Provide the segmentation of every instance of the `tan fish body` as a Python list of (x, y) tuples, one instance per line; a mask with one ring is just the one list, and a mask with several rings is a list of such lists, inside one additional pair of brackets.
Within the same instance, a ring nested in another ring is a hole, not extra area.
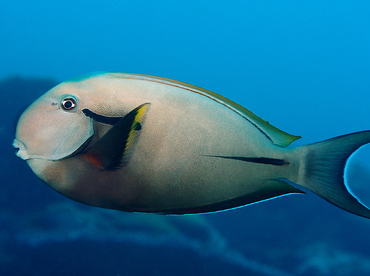
[(187, 84), (167, 79), (143, 75), (115, 73), (102, 73), (67, 81), (50, 90), (33, 103), (22, 115), (18, 124), (14, 146), (19, 149), (17, 155), (26, 161), (38, 177), (63, 195), (89, 205), (126, 211), (149, 212), (169, 214), (203, 213), (233, 208), (288, 194), (304, 192), (284, 181), (289, 180), (312, 191), (332, 203), (350, 212), (370, 218), (370, 210), (361, 204), (348, 190), (343, 177), (346, 161), (355, 150), (370, 141), (370, 132), (361, 132), (335, 138), (319, 143), (293, 148), (285, 148), (293, 141), (299, 138), (288, 134), (272, 126), (244, 108), (212, 92)]

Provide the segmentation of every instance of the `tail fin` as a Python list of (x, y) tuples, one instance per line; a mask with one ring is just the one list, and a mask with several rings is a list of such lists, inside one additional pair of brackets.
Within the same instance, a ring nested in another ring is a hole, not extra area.
[(363, 131), (337, 137), (327, 140), (305, 146), (307, 151), (303, 182), (298, 184), (308, 189), (329, 202), (347, 211), (363, 217), (370, 218), (370, 210), (361, 203), (351, 192), (348, 186), (345, 185), (344, 171), (347, 161), (351, 154), (362, 146), (370, 142), (370, 131)]

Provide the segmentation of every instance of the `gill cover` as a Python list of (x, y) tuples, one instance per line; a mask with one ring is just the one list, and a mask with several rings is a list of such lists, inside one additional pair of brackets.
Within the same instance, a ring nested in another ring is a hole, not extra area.
[(84, 115), (81, 110), (79, 100), (76, 96), (67, 94), (61, 95), (53, 95), (51, 91), (42, 96), (31, 105), (22, 115), (17, 125), (16, 136), (13, 145), (19, 149), (17, 155), (25, 160), (30, 159), (60, 160), (71, 155), (79, 149), (94, 133), (92, 119)]

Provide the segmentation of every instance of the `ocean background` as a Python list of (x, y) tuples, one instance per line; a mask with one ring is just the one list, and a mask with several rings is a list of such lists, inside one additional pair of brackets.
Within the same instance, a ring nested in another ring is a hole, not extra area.
[[(0, 200), (0, 275), (80, 275), (96, 276), (155, 275), (370, 275), (370, 220), (353, 215), (331, 205), (313, 194), (289, 196), (229, 211), (199, 216), (161, 216), (124, 213), (85, 206), (63, 197), (36, 178), (25, 162), (15, 156), (12, 146), (17, 120), (24, 109), (39, 96), (58, 83), (73, 77), (94, 71), (141, 73), (176, 79), (214, 91), (242, 105), (272, 124), (291, 134), (303, 136), (293, 146), (311, 143), (347, 133), (370, 129), (370, 1), (266, 1), (217, 1), (136, 1), (118, 0), (104, 1), (70, 0), (60, 1), (4, 1), (0, 6), (0, 91), (1, 95), (0, 124), (1, 153), (0, 166), (1, 191)], [(346, 175), (350, 186), (364, 202), (370, 203), (370, 149), (366, 147), (356, 153), (348, 163)]]

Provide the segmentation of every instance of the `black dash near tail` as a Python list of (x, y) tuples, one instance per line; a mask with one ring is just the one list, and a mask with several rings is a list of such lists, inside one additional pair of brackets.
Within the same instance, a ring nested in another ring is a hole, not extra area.
[(222, 156), (208, 155), (204, 155), (202, 156), (216, 157), (220, 158), (238, 160), (248, 162), (264, 164), (273, 165), (278, 166), (289, 165), (289, 162), (283, 159), (279, 159), (264, 157), (247, 157), (227, 156)]

